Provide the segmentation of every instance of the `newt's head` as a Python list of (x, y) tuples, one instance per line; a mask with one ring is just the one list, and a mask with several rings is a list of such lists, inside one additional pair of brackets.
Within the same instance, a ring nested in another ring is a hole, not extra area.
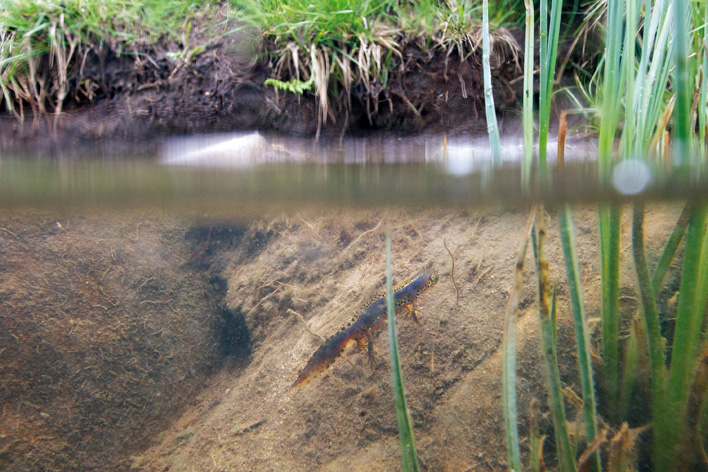
[(422, 293), (426, 291), (435, 285), (436, 285), (439, 280), (439, 275), (438, 270), (430, 269), (425, 271), (420, 272), (418, 276), (414, 279), (421, 284), (417, 287), (417, 293)]
[(435, 270), (431, 270), (428, 276), (428, 279), (425, 290), (429, 289), (437, 283), (439, 279), (439, 273)]

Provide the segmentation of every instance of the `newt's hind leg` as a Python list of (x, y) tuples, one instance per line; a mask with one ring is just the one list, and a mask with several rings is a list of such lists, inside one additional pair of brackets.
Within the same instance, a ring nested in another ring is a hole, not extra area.
[(407, 311), (406, 315), (411, 315), (414, 321), (418, 326), (422, 326), (421, 322), (420, 321), (417, 316), (418, 312), (417, 306), (416, 306), (415, 302), (411, 302), (404, 305), (403, 306)]
[(367, 330), (365, 335), (367, 339), (368, 345), (368, 356), (370, 367), (372, 371), (374, 370), (376, 365), (373, 339), (370, 330)]
[(367, 349), (369, 364), (373, 372), (376, 364), (375, 360), (375, 356), (374, 345), (372, 337), (371, 330), (366, 330), (363, 337), (357, 340), (358, 346), (363, 349)]

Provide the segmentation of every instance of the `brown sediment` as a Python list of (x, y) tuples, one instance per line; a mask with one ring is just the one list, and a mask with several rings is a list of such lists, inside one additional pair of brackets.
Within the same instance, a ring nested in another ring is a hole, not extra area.
[[(430, 470), (502, 470), (507, 466), (501, 398), (501, 337), (504, 311), (517, 275), (514, 255), (523, 239), (527, 211), (417, 209), (414, 213), (389, 210), (381, 224), (382, 211), (321, 212), (253, 221), (191, 225), (178, 219), (111, 214), (81, 217), (34, 214), (0, 218), (0, 376), (0, 469), (15, 472), (49, 467), (58, 470), (237, 470), (270, 471), (276, 463), (280, 470), (397, 470), (400, 466), (399, 446), (383, 332), (372, 337), (380, 352), (375, 370), (369, 368), (366, 354), (355, 352), (329, 368), (330, 375), (300, 392), (289, 388), (301, 365), (320, 343), (291, 312), (300, 313), (311, 331), (328, 338), (352, 317), (352, 302), (371, 299), (385, 282), (383, 227), (391, 228), (395, 279), (407, 277), (420, 267), (435, 265), (446, 278), (452, 267), (443, 241), (455, 249), (455, 271), (460, 290), (459, 306), (453, 285), (444, 282), (419, 300), (421, 326), (400, 322), (398, 330), (405, 385), (421, 458)], [(544, 379), (537, 335), (537, 291), (533, 266), (523, 268), (524, 286), (518, 290), (518, 382), (520, 435), (529, 436), (529, 401), (538, 398), (538, 436), (553, 434), (546, 412)], [(596, 208), (574, 208), (578, 252), (589, 314), (600, 312)], [(578, 385), (568, 293), (558, 290), (558, 334), (561, 377), (571, 389)], [(658, 258), (681, 205), (653, 205), (645, 220), (648, 255)], [(252, 340), (250, 358), (237, 365), (223, 361), (222, 348), (240, 346), (239, 326), (217, 330), (220, 325), (240, 318)], [(563, 256), (552, 214), (545, 251), (554, 275), (562, 272)], [(637, 312), (632, 261), (623, 259), (623, 313)], [(645, 425), (646, 397), (640, 389), (633, 398), (632, 423)], [(665, 283), (675, 287), (680, 273), (673, 267)], [(574, 404), (568, 403), (569, 422), (582, 416)], [(552, 450), (546, 450), (547, 464), (552, 464)]]

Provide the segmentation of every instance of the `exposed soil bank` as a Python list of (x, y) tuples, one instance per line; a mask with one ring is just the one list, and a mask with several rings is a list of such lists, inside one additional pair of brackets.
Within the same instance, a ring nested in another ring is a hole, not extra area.
[[(302, 97), (263, 86), (264, 80), (273, 75), (270, 64), (248, 51), (242, 38), (233, 36), (210, 46), (189, 65), (169, 57), (167, 53), (178, 46), (158, 44), (135, 55), (117, 57), (110, 52), (103, 55), (89, 52), (80, 70), (74, 71), (72, 84), (89, 83), (94, 86), (90, 93), (77, 91), (65, 101), (63, 114), (31, 115), (26, 107), (22, 122), (6, 112), (0, 121), (0, 151), (53, 152), (57, 149), (89, 148), (98, 141), (107, 141), (115, 153), (149, 152), (143, 141), (165, 135), (259, 129), (314, 137), (318, 127), (316, 98), (307, 91)], [(435, 48), (425, 49), (413, 42), (401, 47), (402, 58), (394, 57), (387, 86), (384, 90), (380, 84), (353, 84), (351, 97), (342, 92), (330, 99), (330, 113), (320, 132), (325, 135), (357, 134), (379, 131), (408, 134), (428, 130), (445, 130), (452, 133), (481, 131), (485, 129), (481, 58), (476, 53), (463, 60), (457, 53)], [(507, 47), (494, 57), (493, 72), (495, 104), (500, 113), (514, 107), (522, 81), (512, 82), (521, 74)]]

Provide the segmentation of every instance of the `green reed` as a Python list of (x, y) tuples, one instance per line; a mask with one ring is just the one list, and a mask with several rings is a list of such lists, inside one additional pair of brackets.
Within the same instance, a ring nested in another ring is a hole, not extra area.
[[(664, 430), (655, 427), (655, 455), (654, 460), (657, 465), (657, 470), (666, 470), (675, 460), (683, 426), (698, 355), (701, 350), (701, 332), (705, 307), (705, 299), (703, 295), (706, 289), (708, 253), (704, 252), (704, 244), (706, 240), (706, 207), (701, 204), (695, 208), (689, 222), (681, 277), (680, 294), (673, 341), (671, 361), (663, 408), (655, 416), (655, 421), (661, 420), (659, 424)], [(703, 305), (698, 305), (701, 300)]]
[(548, 0), (540, 0), (540, 18), (539, 39), (540, 45), (539, 68), (540, 72), (539, 79), (539, 107), (538, 166), (541, 177), (545, 178), (548, 171), (547, 164), (547, 142), (549, 130), (551, 106), (559, 37), (561, 22), (562, 0), (557, 0), (552, 3), (550, 17), (548, 10)]
[[(651, 396), (652, 413), (644, 421), (652, 425), (652, 470), (663, 471), (676, 466), (680, 450), (682, 468), (690, 467), (699, 432), (698, 425), (708, 422), (708, 408), (704, 408), (708, 359), (705, 355), (708, 335), (703, 331), (704, 313), (708, 296), (708, 210), (705, 205), (690, 201), (684, 208), (653, 272), (648, 267), (644, 244), (644, 205), (637, 201), (633, 209), (631, 246), (641, 303), (639, 313), (629, 321), (629, 338), (619, 337), (623, 314), (619, 310), (621, 208), (615, 204), (601, 205), (598, 218), (599, 227), (602, 307), (600, 343), (605, 394), (601, 397), (609, 426), (619, 429), (609, 448), (608, 470), (625, 470), (633, 439), (626, 426), (626, 418), (639, 370), (645, 365), (643, 352), (647, 352), (652, 381)], [(683, 1), (608, 0), (603, 7), (591, 7), (606, 14), (606, 49), (601, 62), (601, 73), (594, 75), (589, 90), (600, 91), (593, 99), (602, 104), (598, 143), (598, 162), (601, 184), (609, 188), (610, 174), (618, 161), (640, 157), (649, 161), (670, 158), (665, 152), (665, 137), (670, 129), (673, 163), (683, 168), (702, 169), (689, 157), (705, 151), (708, 132), (708, 60), (703, 50), (708, 22), (708, 5)], [(558, 214), (575, 334), (582, 395), (582, 411), (588, 451), (596, 456), (588, 464), (593, 471), (600, 469), (598, 427), (589, 335), (583, 307), (570, 208), (562, 205)], [(548, 266), (542, 255), (542, 243), (535, 242), (543, 347), (549, 379), (549, 405), (555, 428), (558, 462), (561, 470), (575, 470), (576, 451), (568, 450), (565, 411), (559, 385), (553, 306), (548, 313)], [(553, 27), (548, 25), (548, 7), (542, 3), (540, 25), (539, 174), (545, 173), (546, 140), (554, 71), (543, 64), (554, 64)], [(658, 300), (667, 273), (685, 236), (676, 326), (671, 340), (664, 339)], [(524, 95), (524, 123), (526, 154), (522, 167), (523, 185), (528, 187), (531, 171), (531, 115), (532, 99)], [(507, 443), (514, 440), (515, 401), (506, 398), (515, 392), (504, 386)], [(505, 336), (505, 384), (516, 375), (506, 370), (514, 367), (515, 352), (509, 345), (513, 339), (508, 321)], [(526, 66), (532, 56), (533, 21), (526, 20)], [(510, 468), (518, 471), (514, 445), (508, 444)], [(531, 468), (538, 469), (539, 451), (531, 450)], [(532, 84), (530, 67), (525, 67), (525, 84)], [(537, 222), (538, 240), (543, 240), (543, 225)], [(559, 144), (559, 164), (564, 152)], [(554, 20), (555, 3), (549, 17)]]
[[(618, 206), (610, 206), (602, 205), (599, 211), (600, 247), (601, 255), (602, 306), (601, 345), (606, 384), (611, 405), (617, 405), (619, 369), (619, 261), (620, 239), (620, 210)], [(623, 3), (616, 1), (608, 1), (607, 11), (606, 50), (604, 61), (604, 80), (602, 90), (602, 113), (599, 140), (598, 156), (600, 175), (603, 182), (608, 181), (611, 168), (614, 140), (620, 117), (620, 99), (624, 88), (623, 79), (627, 75), (619, 73), (621, 69), (621, 55), (626, 37), (622, 36), (623, 26)], [(611, 409), (610, 416), (616, 416)]]
[(492, 152), (492, 161), (495, 166), (501, 166), (501, 148), (500, 139), (493, 94), (492, 90), (490, 60), (490, 44), (489, 25), (488, 0), (483, 0), (483, 24), (482, 35), (483, 51), (482, 56), (485, 108), (487, 126)]
[[(566, 268), (566, 275), (569, 287), (575, 332), (577, 353), (583, 403), (582, 409), (587, 442), (592, 443), (598, 435), (598, 428), (596, 412), (596, 405), (591, 358), (591, 350), (588, 329), (583, 304), (582, 293), (573, 233), (573, 226), (570, 207), (565, 204), (559, 211), (559, 218), (561, 238)], [(592, 470), (600, 470), (599, 454), (595, 454), (591, 463)]]
[(524, 157), (522, 162), (521, 183), (524, 188), (528, 188), (530, 182), (534, 151), (533, 149), (534, 127), (533, 111), (534, 69), (534, 7), (533, 0), (525, 0), (525, 34), (524, 57), (523, 108)]
[[(529, 218), (525, 233), (525, 240), (517, 256), (515, 285), (509, 300), (505, 320), (503, 359), (503, 395), (508, 467), (510, 471), (517, 472), (522, 471), (518, 424), (518, 414), (516, 396), (516, 323), (519, 294), (521, 287), (523, 266), (529, 238), (532, 231), (536, 213), (534, 209)], [(526, 17), (525, 27), (523, 120), (525, 157), (522, 162), (521, 185), (528, 190), (530, 184), (531, 170), (533, 162), (533, 78), (534, 58), (533, 54), (534, 28), (534, 6), (532, 0), (525, 0)], [(534, 442), (531, 446), (531, 454), (537, 453)]]
[[(705, 155), (708, 150), (707, 142), (708, 136), (708, 120), (707, 116), (708, 112), (707, 108), (708, 100), (708, 55), (702, 53), (701, 66), (701, 70), (705, 72), (702, 75), (700, 86), (700, 97), (699, 106), (697, 107), (698, 115), (699, 139), (695, 151), (698, 155)], [(699, 42), (707, 36), (708, 22), (708, 2), (704, 2), (703, 17), (703, 24), (702, 28), (696, 30)], [(704, 169), (706, 164), (700, 163)], [(697, 14), (700, 15), (700, 9)]]
[(386, 230), (386, 286), (388, 329), (392, 375), (392, 383), (398, 426), (403, 468), (406, 472), (419, 470), (418, 460), (411, 417), (408, 409), (403, 384), (396, 329), (396, 324), (392, 278), (391, 246), (390, 231)]

